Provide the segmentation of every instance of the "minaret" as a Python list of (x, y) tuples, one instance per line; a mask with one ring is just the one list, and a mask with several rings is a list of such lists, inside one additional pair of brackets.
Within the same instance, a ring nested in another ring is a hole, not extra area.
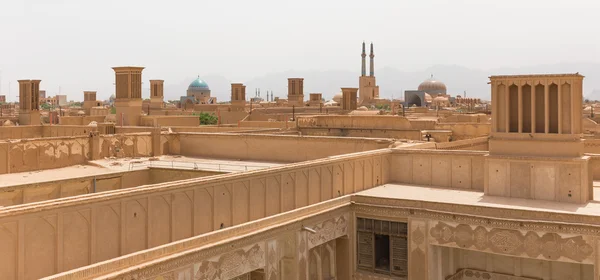
[(363, 40), (362, 49), (362, 53), (361, 58), (362, 56), (362, 61), (361, 76), (366, 76), (366, 54), (365, 43)]
[(370, 50), (370, 76), (373, 77), (374, 75), (374, 57), (373, 44), (371, 41)]

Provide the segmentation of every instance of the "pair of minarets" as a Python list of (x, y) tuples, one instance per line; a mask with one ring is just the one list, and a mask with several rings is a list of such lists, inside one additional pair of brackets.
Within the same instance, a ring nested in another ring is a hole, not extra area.
[[(365, 43), (363, 40), (362, 49), (362, 56), (361, 54), (362, 59), (362, 63), (361, 76), (366, 76), (366, 52)], [(368, 75), (374, 77), (374, 57), (373, 44), (371, 41), (370, 48), (370, 56), (369, 54), (370, 60), (370, 75)]]

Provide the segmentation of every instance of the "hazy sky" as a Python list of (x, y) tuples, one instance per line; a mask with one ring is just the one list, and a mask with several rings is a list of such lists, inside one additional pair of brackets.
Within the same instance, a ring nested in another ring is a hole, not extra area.
[(472, 68), (514, 67), (561, 62), (600, 62), (600, 0), (556, 0), (375, 0), (369, 1), (339, 0), (306, 0), (298, 1), (276, 0), (194, 0), (94, 0), (0, 0), (0, 50), (1, 92), (7, 94), (11, 82), (11, 101), (17, 96), (17, 79), (42, 79), (41, 87), (53, 96), (60, 88), (72, 99), (82, 99), (82, 90), (98, 90), (98, 97), (112, 95), (114, 75), (111, 67), (127, 65), (145, 66), (143, 80), (161, 79), (175, 83), (194, 75), (220, 74), (234, 82), (242, 82), (268, 73), (292, 70), (326, 70), (353, 69), (360, 70), (360, 45), (363, 40), (375, 42), (376, 68), (392, 67), (408, 71), (420, 70), (436, 64), (456, 64)]

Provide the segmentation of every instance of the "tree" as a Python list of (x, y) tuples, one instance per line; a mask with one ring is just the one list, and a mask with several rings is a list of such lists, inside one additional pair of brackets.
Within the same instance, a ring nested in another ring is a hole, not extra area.
[(48, 103), (43, 103), (40, 105), (41, 109), (46, 110), (52, 109), (51, 108), (52, 106)]
[(376, 107), (375, 108), (379, 110), (383, 110), (388, 111), (390, 110), (390, 105), (388, 104), (378, 104), (374, 106)]
[(213, 125), (217, 124), (218, 120), (218, 117), (212, 114), (204, 112), (200, 113), (195, 115), (199, 116), (200, 121), (200, 125)]

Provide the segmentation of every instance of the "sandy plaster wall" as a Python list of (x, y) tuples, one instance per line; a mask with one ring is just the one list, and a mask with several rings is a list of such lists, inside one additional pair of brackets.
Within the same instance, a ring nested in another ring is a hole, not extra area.
[(451, 130), (453, 139), (458, 140), (468, 139), (486, 136), (490, 135), (491, 129), (491, 124), (479, 123), (439, 123), (435, 125), (435, 129), (442, 130)]
[(370, 152), (302, 163), (264, 170), (188, 180), (125, 190), (120, 190), (82, 197), (67, 198), (60, 202), (41, 202), (33, 208), (26, 205), (18, 206), (9, 213), (0, 211), (0, 247), (7, 253), (0, 254), (0, 274), (12, 279), (34, 279), (124, 255), (174, 241), (255, 220), (363, 190), (388, 182), (390, 174), (389, 150)]
[(281, 162), (297, 162), (322, 158), (330, 156), (387, 148), (392, 144), (392, 140), (386, 139), (366, 139), (342, 137), (302, 137), (282, 135), (242, 134), (202, 134), (180, 133), (179, 137), (180, 153), (185, 156), (232, 159)]
[(240, 127), (253, 128), (292, 128), (296, 127), (296, 123), (292, 121), (284, 122), (286, 121), (242, 121), (238, 123)]
[(89, 157), (89, 138), (85, 136), (78, 136), (74, 137), (67, 137), (36, 139), (30, 139), (5, 142), (0, 142), (0, 174), (9, 173), (13, 173), (56, 168), (85, 163)]
[(486, 152), (446, 151), (417, 150), (411, 149), (400, 149), (393, 152), (392, 157), (392, 168), (394, 171), (391, 176), (391, 181), (401, 183), (439, 187), (446, 188), (469, 189), (480, 191), (484, 191), (484, 165)]
[[(91, 152), (99, 154), (100, 157), (134, 157), (149, 156), (153, 155), (152, 137), (150, 133), (140, 134), (101, 135), (97, 147), (92, 147), (90, 140), (91, 139), (88, 135), (64, 137), (36, 138), (11, 141), (0, 141), (0, 174), (14, 173), (58, 168), (86, 163), (91, 157)], [(171, 150), (178, 151), (175, 149), (170, 149), (170, 144), (157, 146), (162, 149), (166, 147), (167, 152)], [(167, 144), (169, 137), (162, 137)], [(94, 148), (93, 152), (89, 149)]]
[(140, 170), (117, 172), (113, 172), (105, 174), (42, 182), (11, 186), (0, 188), (0, 206), (4, 207), (50, 200), (87, 194), (136, 187), (150, 184), (154, 184), (202, 177), (223, 174), (223, 172), (219, 172), (196, 170), (182, 170), (166, 168), (150, 168)]
[(104, 122), (106, 116), (63, 116), (59, 118), (59, 124), (64, 125), (87, 125), (91, 122), (94, 121), (98, 123)]
[(200, 120), (198, 116), (141, 116), (141, 126), (147, 126), (151, 127), (162, 126), (200, 126)]
[(43, 133), (43, 126), (39, 125), (35, 126), (0, 126), (0, 140), (15, 139), (34, 138), (38, 138), (42, 137)]
[(152, 136), (148, 133), (137, 133), (135, 134), (126, 134), (104, 135), (99, 136), (100, 138), (99, 145), (100, 153), (100, 157), (115, 157), (119, 158), (128, 157), (145, 157), (152, 156)]
[(350, 137), (375, 137), (388, 138), (401, 139), (418, 140), (422, 140), (422, 134), (420, 130), (397, 130), (375, 129), (363, 129), (345, 128), (341, 129), (331, 128), (301, 128), (300, 131), (302, 135), (315, 136), (327, 136)]
[(364, 129), (369, 129), (376, 130), (380, 129), (395, 130), (412, 130), (417, 129), (412, 126), (410, 121), (404, 117), (394, 116), (356, 116), (334, 115), (329, 115), (325, 116), (298, 117), (298, 128), (332, 128), (339, 129), (343, 128)]

